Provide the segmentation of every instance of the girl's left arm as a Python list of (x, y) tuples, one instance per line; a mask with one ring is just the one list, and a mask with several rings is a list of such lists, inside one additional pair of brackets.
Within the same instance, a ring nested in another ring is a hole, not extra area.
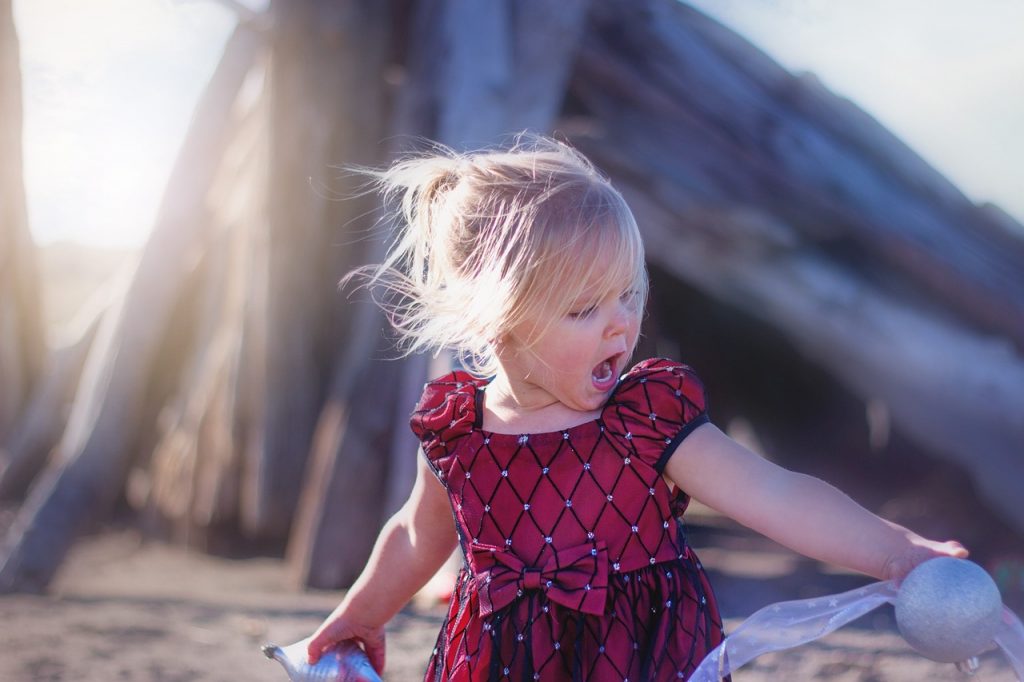
[(938, 542), (926, 539), (901, 526), (878, 517), (832, 486), (819, 479), (790, 471), (773, 464), (731, 439), (712, 424), (705, 424), (696, 429), (682, 441), (668, 461), (665, 470), (670, 479), (690, 495), (719, 512), (806, 556), (852, 569), (883, 579), (900, 579), (919, 563), (937, 556), (967, 557), (967, 551), (956, 541)]

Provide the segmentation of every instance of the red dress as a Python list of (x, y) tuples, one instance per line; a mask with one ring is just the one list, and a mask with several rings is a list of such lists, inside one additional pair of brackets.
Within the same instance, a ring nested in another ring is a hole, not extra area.
[(465, 561), (426, 673), (426, 680), (579, 680), (648, 682), (686, 679), (709, 651), (722, 640), (722, 625), (712, 590), (678, 520), (690, 499), (684, 492), (673, 495), (661, 474), (669, 456), (686, 436), (708, 420), (703, 385), (689, 367), (660, 359), (643, 361), (623, 376), (597, 419), (561, 431), (519, 435), (491, 433), (481, 429), (485, 381), (457, 371), (428, 383), (411, 421), (432, 469), (448, 493)]

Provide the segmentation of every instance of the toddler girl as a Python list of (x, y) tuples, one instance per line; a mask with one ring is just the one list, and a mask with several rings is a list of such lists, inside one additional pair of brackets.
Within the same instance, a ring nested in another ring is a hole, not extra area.
[(386, 197), (401, 198), (402, 229), (386, 261), (370, 277), (392, 294), (384, 305), (410, 350), (454, 350), (470, 372), (455, 371), (428, 383), (410, 423), (422, 446), (416, 482), (408, 502), (384, 527), (366, 569), (308, 644), (311, 662), (340, 640), (359, 639), (377, 670), (384, 668), (384, 625), (438, 569), (458, 541), (465, 559), (426, 676), (426, 680), (684, 680), (724, 635), (715, 597), (679, 520), (691, 497), (805, 555), (885, 579), (901, 577), (917, 564), (938, 555), (967, 556), (958, 542), (935, 543), (875, 516), (823, 481), (779, 468), (730, 439), (709, 420), (705, 392), (695, 370), (677, 361), (651, 358), (629, 368), (647, 293), (643, 246), (634, 218), (619, 193), (578, 152), (554, 140), (535, 139), (504, 150), (463, 155), (448, 151), (404, 161), (377, 175)]

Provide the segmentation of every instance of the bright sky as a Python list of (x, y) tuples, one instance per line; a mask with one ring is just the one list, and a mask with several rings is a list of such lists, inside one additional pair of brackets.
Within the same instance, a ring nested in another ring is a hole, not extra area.
[(69, 239), (97, 246), (138, 247), (145, 241), (197, 97), (215, 67), (234, 22), (233, 16), (216, 2), (174, 2), (164, 0), (15, 0), (14, 7), (21, 52), (25, 114), (24, 137), (25, 175), (31, 229), (37, 244)]
[(686, 0), (740, 33), (792, 71), (812, 71), (833, 91), (855, 102), (898, 136), (976, 202), (993, 201), (1024, 224), (1024, 54), (1024, 3), (1020, 0), (853, 0)]
[[(145, 241), (195, 101), (216, 64), (234, 22), (230, 13), (213, 0), (14, 0), (15, 17), (21, 43), (25, 113), (25, 171), (32, 233), (39, 244), (66, 239), (101, 246), (138, 247)], [(814, 71), (831, 89), (857, 102), (907, 142), (976, 201), (992, 200), (1024, 222), (1024, 177), (1018, 166), (1024, 155), (1024, 42), (1018, 38), (1024, 22), (1024, 3), (1019, 0), (984, 0), (970, 4), (957, 0), (689, 0), (692, 4), (737, 30), (790, 69)]]

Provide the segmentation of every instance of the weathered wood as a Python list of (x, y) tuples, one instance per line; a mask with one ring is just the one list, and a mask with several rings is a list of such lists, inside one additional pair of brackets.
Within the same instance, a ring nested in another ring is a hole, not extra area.
[(0, 388), (0, 447), (4, 444), (25, 407), (45, 367), (45, 342), (41, 305), (40, 282), (36, 252), (28, 228), (25, 193), (22, 172), (22, 103), (18, 37), (15, 30), (11, 0), (1, 0), (0, 5)]
[(258, 493), (248, 521), (252, 532), (270, 538), (285, 539), (292, 523), (317, 420), (326, 398), (335, 353), (349, 332), (351, 321), (335, 288), (340, 275), (362, 262), (362, 247), (356, 236), (367, 224), (352, 220), (370, 210), (373, 202), (337, 200), (356, 193), (350, 176), (335, 177), (338, 164), (373, 164), (379, 159), (380, 143), (386, 132), (385, 93), (381, 87), (389, 44), (389, 10), (386, 4), (366, 1), (342, 3), (317, 1), (273, 3), (275, 25), (269, 82), (271, 128), (268, 191), (269, 245), (265, 369), (266, 389), (261, 440), (264, 455), (255, 474)]
[[(315, 428), (306, 471), (283, 459), (280, 465), (298, 476), (294, 494), (303, 489), (286, 554), (294, 583), (332, 588), (349, 583), (359, 574), (384, 518), (382, 494), (387, 468), (387, 451), (393, 429), (392, 412), (396, 389), (392, 374), (401, 371), (401, 362), (382, 362), (392, 351), (382, 342), (383, 316), (364, 295), (352, 302), (335, 287), (342, 276), (356, 266), (379, 259), (384, 245), (381, 238), (367, 236), (376, 215), (374, 196), (334, 203), (331, 212), (310, 220), (309, 228), (331, 236), (333, 249), (324, 244), (319, 247), (332, 256), (323, 274), (329, 277), (325, 298), (331, 305), (337, 323), (331, 331), (332, 360), (322, 365), (332, 369)], [(330, 12), (326, 2), (281, 4), (282, 20), (290, 23), (293, 38), (309, 41), (308, 12), (329, 23), (331, 40), (319, 41), (310, 54), (288, 52), (293, 60), (287, 68), (314, 75), (319, 68), (330, 68), (338, 92), (362, 92), (364, 96), (357, 99), (308, 93), (304, 96), (310, 108), (304, 115), (331, 123), (333, 159), (313, 154), (323, 165), (315, 170), (320, 174), (329, 164), (378, 165), (387, 149), (389, 107), (382, 87), (392, 46), (390, 10), (379, 4), (355, 3), (347, 13)], [(339, 192), (352, 197), (359, 180), (347, 174)], [(322, 93), (323, 85), (301, 78), (298, 85)], [(315, 208), (323, 199), (310, 197), (307, 188), (301, 201)], [(289, 106), (288, 93), (273, 93), (281, 108)], [(324, 232), (325, 223), (335, 227), (334, 232)], [(308, 370), (316, 375), (320, 370), (312, 364)], [(297, 53), (310, 63), (294, 60)], [(290, 205), (283, 193), (281, 206)], [(309, 145), (306, 137), (296, 144)]]
[[(129, 498), (191, 545), (217, 549), (224, 532), (286, 545), (294, 582), (330, 588), (349, 584), (361, 570), (380, 526), (405, 500), (414, 478), (416, 446), (406, 422), (428, 372), (426, 357), (397, 360), (380, 312), (364, 293), (337, 292), (336, 281), (354, 266), (381, 261), (386, 236), (371, 232), (377, 197), (356, 195), (360, 180), (332, 169), (346, 165), (384, 166), (416, 136), (434, 139), (458, 149), (494, 144), (523, 129), (566, 135), (613, 177), (636, 211), (653, 266), (787, 335), (794, 347), (872, 405), (883, 405), (896, 427), (929, 451), (966, 464), (1002, 514), (1024, 528), (1014, 497), (1024, 478), (1014, 444), (1021, 442), (1024, 245), (1011, 218), (990, 207), (975, 208), (945, 179), (856, 107), (829, 94), (811, 77), (793, 77), (736, 35), (674, 0), (608, 0), (384, 3), (274, 0), (270, 15), (246, 16), (202, 102), (167, 191), (158, 222), (130, 290), (100, 320), (83, 370), (55, 370), (36, 394), (36, 416), (19, 425), (20, 452), (49, 450), (60, 386), (77, 385), (71, 418), (16, 523), (0, 564), (0, 590), (42, 587), (82, 521), (110, 506), (132, 469)], [(0, 314), (0, 354), (9, 347)], [(658, 336), (647, 319), (648, 344)]]
[(206, 190), (219, 164), (232, 120), (229, 113), (243, 79), (249, 71), (259, 39), (249, 31), (240, 28), (230, 39), (222, 61), (203, 95), (191, 130), (175, 166), (156, 223), (122, 307), (109, 316), (111, 323), (101, 330), (79, 387), (68, 428), (58, 448), (57, 465), (44, 473), (31, 490), (12, 527), (0, 557), (0, 591), (39, 589), (46, 586), (80, 528), (111, 505), (123, 488), (132, 456), (131, 447), (142, 431), (153, 426), (141, 423), (140, 415), (145, 413), (146, 388), (160, 342), (200, 235), (206, 224)]
[(399, 377), (392, 418), (395, 426), (387, 457), (388, 461), (387, 478), (383, 491), (383, 517), (388, 518), (398, 511), (408, 499), (416, 478), (417, 468), (418, 445), (412, 436), (409, 421), (412, 413), (422, 394), (426, 378), (440, 375), (449, 369), (446, 357), (444, 368), (432, 368), (440, 358), (432, 362), (424, 355), (410, 357), (403, 365), (401, 376)]
[(75, 340), (50, 352), (49, 368), (41, 382), (37, 386), (32, 398), (4, 448), (0, 450), (0, 498), (23, 498), (31, 482), (45, 466), (50, 451), (60, 439), (66, 416), (84, 368), (85, 363), (103, 317), (124, 294), (130, 273), (127, 269), (123, 269), (105, 283), (85, 304), (70, 325)]
[(204, 268), (204, 282), (199, 288), (202, 297), (197, 331), (181, 372), (177, 396), (164, 407), (160, 422), (161, 438), (154, 450), (149, 468), (152, 479), (152, 503), (163, 516), (175, 522), (177, 536), (190, 544), (204, 544), (208, 539), (205, 529), (219, 521), (237, 519), (238, 501), (238, 460), (232, 434), (233, 418), (229, 391), (232, 370), (239, 346), (238, 339), (244, 302), (237, 281), (238, 264), (227, 255), (231, 233), (223, 234), (204, 250), (204, 257), (219, 266)]
[[(411, 34), (416, 37), (405, 62), (411, 66), (395, 109), (390, 138), (402, 142), (410, 136), (426, 137), (457, 148), (492, 143), (511, 131), (531, 128), (541, 133), (549, 130), (560, 105), (589, 3), (577, 0), (563, 3), (519, 2), (474, 3), (454, 2), (423, 3), (417, 10)], [(422, 359), (393, 366), (372, 363), (378, 374), (395, 377), (384, 387), (365, 368), (366, 358), (386, 353), (388, 347), (369, 342), (377, 339), (384, 318), (364, 300), (349, 315), (355, 314), (363, 331), (354, 333), (362, 341), (350, 346), (344, 354), (318, 436), (312, 467), (307, 475), (307, 496), (289, 548), (295, 582), (323, 587), (337, 587), (349, 584), (363, 567), (380, 525), (408, 494), (413, 480), (416, 446), (407, 429), (408, 415), (421, 389), (426, 367)], [(379, 480), (376, 490), (387, 489), (387, 496), (365, 494), (365, 483)], [(378, 248), (366, 262), (379, 262), (383, 254)], [(369, 442), (378, 443), (372, 455), (365, 450)], [(361, 410), (367, 410), (367, 418), (355, 418)]]
[(554, 4), (543, 0), (505, 0), (497, 2), (445, 2), (436, 15), (439, 31), (434, 32), (430, 26), (422, 26), (417, 33), (434, 41), (433, 49), (422, 57), (437, 59), (437, 79), (431, 87), (437, 108), (437, 121), (432, 138), (458, 148), (477, 148), (492, 144), (503, 136), (522, 130), (549, 132), (560, 107), (582, 34), (590, 0), (563, 0)]
[(243, 349), (242, 337), (250, 290), (255, 278), (265, 274), (253, 266), (250, 243), (254, 238), (254, 231), (263, 226), (259, 218), (265, 208), (257, 198), (265, 167), (265, 122), (259, 114), (252, 128), (248, 145), (257, 147), (239, 158), (237, 164), (226, 164), (218, 185), (222, 184), (233, 190), (241, 204), (234, 216), (223, 216), (220, 221), (225, 226), (212, 248), (219, 253), (224, 272), (220, 290), (222, 299), (215, 312), (211, 311), (211, 349), (216, 349), (219, 357), (208, 369), (217, 376), (212, 386), (209, 408), (203, 412), (198, 424), (199, 469), (190, 522), (201, 528), (224, 527), (233, 532), (237, 529), (241, 511), (243, 454), (242, 442), (236, 434), (236, 427), (241, 424), (240, 397), (236, 389), (242, 373)]
[[(317, 432), (311, 467), (306, 476), (307, 493), (288, 550), (290, 573), (295, 584), (321, 588), (333, 588), (350, 585), (361, 571), (385, 518), (381, 492), (388, 472), (388, 453), (396, 425), (393, 411), (380, 408), (394, 403), (395, 390), (403, 365), (396, 362), (364, 362), (354, 368), (355, 374), (339, 371), (338, 380), (351, 382), (347, 400), (331, 399), (325, 407)], [(335, 394), (346, 394), (336, 389)], [(384, 350), (382, 343), (376, 349)]]
[[(628, 186), (629, 197), (644, 229), (651, 259), (662, 268), (691, 283), (722, 302), (737, 306), (782, 331), (805, 356), (822, 365), (863, 400), (884, 404), (894, 425), (930, 452), (950, 460), (970, 471), (992, 508), (1018, 528), (1024, 529), (1024, 510), (1019, 503), (1019, 491), (1024, 483), (1024, 461), (1019, 450), (1024, 438), (1024, 363), (1008, 342), (973, 332), (941, 315), (886, 294), (864, 278), (799, 247), (762, 253), (704, 238), (691, 222), (644, 198), (642, 187)], [(718, 213), (716, 224), (729, 226), (729, 216)], [(749, 215), (735, 218), (736, 222), (752, 220)]]
[(267, 272), (269, 262), (265, 216), (253, 220), (251, 238), (247, 243), (247, 259), (251, 266), (248, 290), (248, 300), (240, 332), (239, 365), (233, 400), (236, 406), (236, 432), (241, 460), (240, 491), (240, 530), (247, 535), (258, 526), (261, 484), (260, 465), (266, 448), (263, 428), (267, 391), (265, 358), (267, 329), (266, 315), (269, 280)]
[(235, 427), (241, 427), (243, 416), (238, 413), (240, 364), (243, 351), (242, 339), (250, 289), (267, 285), (252, 278), (266, 274), (253, 268), (251, 245), (261, 225), (262, 203), (265, 160), (265, 108), (256, 84), (250, 83), (248, 97), (234, 104), (231, 141), (208, 191), (208, 202), (213, 208), (200, 248), (207, 266), (191, 306), (196, 310), (196, 330), (183, 354), (186, 358), (171, 397), (161, 411), (158, 439), (149, 462), (136, 462), (133, 503), (147, 509), (147, 513), (184, 543), (207, 549), (227, 546), (226, 536), (238, 534), (243, 483), (244, 449)]
[(982, 330), (1007, 336), (1024, 350), (1024, 246), (914, 153), (854, 105), (829, 93), (813, 78), (793, 77), (735, 34), (681, 3), (648, 0), (641, 11), (635, 2), (603, 2), (594, 11), (572, 86), (573, 97), (602, 125), (608, 142), (624, 155), (645, 160), (652, 184), (648, 190), (683, 213), (691, 203), (747, 207), (772, 214), (824, 249), (843, 250), (847, 259), (887, 264), (889, 277), (923, 296), (942, 300), (942, 305)]
[(1012, 491), (1024, 488), (1024, 465), (1018, 445), (1024, 440), (1024, 364), (1020, 352), (1024, 299), (1024, 249), (1020, 238), (1013, 237), (866, 115), (807, 79), (790, 76), (731, 32), (686, 7), (656, 0), (642, 13), (631, 3), (605, 2), (595, 15), (571, 87), (575, 103), (602, 124), (573, 138), (623, 188), (638, 217), (652, 261), (713, 298), (767, 322), (866, 401), (884, 401), (895, 425), (927, 450), (957, 462), (971, 472), (992, 506), (1024, 531), (1024, 513)]

